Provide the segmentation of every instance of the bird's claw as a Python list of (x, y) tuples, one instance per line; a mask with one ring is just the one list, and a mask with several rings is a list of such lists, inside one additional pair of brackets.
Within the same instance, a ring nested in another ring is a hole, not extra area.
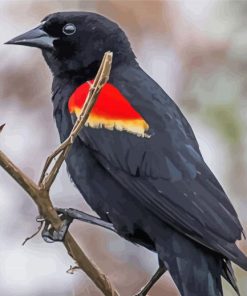
[(65, 236), (67, 232), (69, 227), (73, 220), (69, 214), (67, 209), (57, 208), (56, 209), (56, 210), (61, 220), (62, 220), (62, 224), (58, 230), (55, 230), (51, 225), (49, 221), (45, 221), (45, 225), (41, 234), (43, 239), (46, 241), (44, 242), (51, 243), (60, 241), (63, 241)]

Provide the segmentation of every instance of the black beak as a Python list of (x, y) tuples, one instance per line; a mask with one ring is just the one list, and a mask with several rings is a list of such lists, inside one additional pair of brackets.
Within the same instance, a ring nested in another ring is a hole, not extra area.
[(39, 26), (27, 32), (12, 39), (5, 43), (6, 44), (23, 45), (32, 47), (36, 47), (41, 49), (45, 49), (52, 50), (54, 49), (53, 41), (57, 39), (58, 38), (53, 37), (48, 34), (43, 30), (42, 25)]

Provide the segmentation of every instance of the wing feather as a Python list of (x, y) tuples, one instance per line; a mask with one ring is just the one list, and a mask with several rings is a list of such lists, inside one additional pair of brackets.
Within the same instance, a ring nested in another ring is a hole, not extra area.
[[(136, 82), (129, 82), (128, 88), (125, 87), (128, 76), (112, 83), (130, 100), (132, 105), (143, 117), (150, 127), (150, 138), (141, 138), (123, 131), (100, 129), (85, 127), (80, 133), (80, 137), (84, 144), (88, 145), (101, 165), (118, 181), (120, 185), (131, 191), (135, 197), (137, 202), (148, 208), (151, 214), (193, 239), (212, 249), (227, 254), (232, 252), (224, 246), (231, 246), (236, 240), (241, 238), (242, 227), (231, 203), (217, 180), (202, 158), (197, 141), (191, 128), (179, 109), (163, 90), (148, 77), (138, 77), (139, 73), (132, 73), (131, 77), (136, 77)], [(135, 100), (131, 100), (130, 94), (134, 93)], [(117, 81), (125, 81), (124, 84)]]

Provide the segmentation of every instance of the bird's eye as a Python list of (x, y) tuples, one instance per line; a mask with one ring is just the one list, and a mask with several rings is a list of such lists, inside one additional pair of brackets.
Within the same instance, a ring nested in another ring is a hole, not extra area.
[(66, 24), (63, 28), (63, 30), (62, 30), (65, 35), (72, 35), (76, 32), (76, 28), (74, 24), (70, 23), (68, 24)]

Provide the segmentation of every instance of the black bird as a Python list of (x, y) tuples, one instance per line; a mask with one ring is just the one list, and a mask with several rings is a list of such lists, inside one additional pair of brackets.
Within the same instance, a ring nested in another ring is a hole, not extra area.
[(87, 126), (83, 128), (75, 142), (66, 161), (70, 176), (84, 198), (101, 219), (95, 218), (79, 211), (71, 209), (58, 211), (65, 215), (67, 220), (76, 218), (111, 229), (126, 239), (158, 253), (159, 269), (149, 283), (142, 290), (139, 295), (144, 295), (167, 269), (170, 273), (182, 296), (218, 296), (223, 295), (221, 280), (222, 275), (239, 294), (231, 264), (232, 261), (247, 271), (247, 258), (235, 244), (236, 240), (240, 240), (243, 230), (233, 206), (219, 183), (204, 161), (194, 134), (189, 124), (178, 107), (158, 84), (144, 72), (138, 64), (126, 35), (116, 23), (96, 13), (82, 12), (62, 12), (49, 15), (34, 29), (7, 42), (9, 44), (18, 44), (42, 48), (42, 53), (53, 74), (52, 97), (55, 119), (62, 142), (67, 138), (83, 105), (91, 83), (95, 76), (104, 53), (108, 51), (113, 51), (113, 64), (109, 81), (103, 88), (87, 122)]

